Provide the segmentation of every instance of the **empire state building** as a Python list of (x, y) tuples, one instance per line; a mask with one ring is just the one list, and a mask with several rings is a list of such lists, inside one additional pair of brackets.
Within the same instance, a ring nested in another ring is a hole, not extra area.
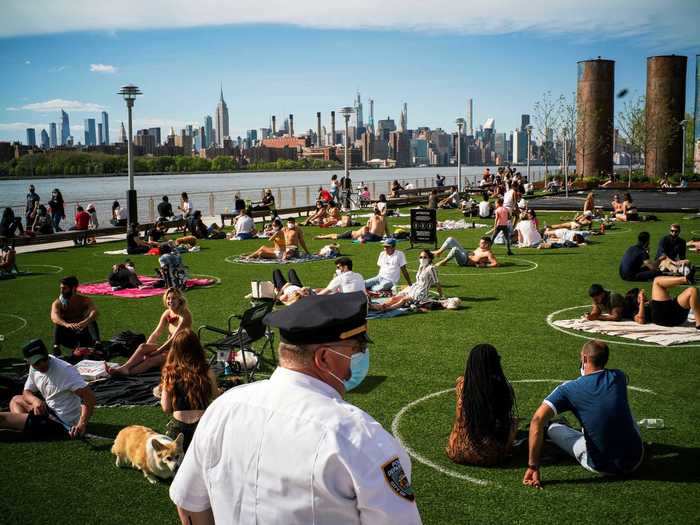
[(221, 88), (220, 100), (217, 105), (215, 118), (216, 120), (215, 128), (216, 138), (216, 143), (223, 148), (224, 138), (229, 136), (229, 117), (227, 105), (223, 96), (223, 89)]

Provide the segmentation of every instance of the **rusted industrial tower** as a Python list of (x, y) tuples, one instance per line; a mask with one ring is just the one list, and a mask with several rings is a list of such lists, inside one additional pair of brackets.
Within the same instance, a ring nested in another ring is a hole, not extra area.
[(576, 171), (578, 176), (605, 176), (613, 171), (613, 133), (614, 103), (614, 73), (615, 61), (599, 59), (578, 62), (576, 145)]
[(682, 155), (683, 151), (681, 122), (685, 119), (685, 106), (687, 57), (671, 55), (648, 57), (647, 62), (646, 107), (645, 113), (646, 119), (645, 174), (648, 177), (662, 177), (666, 172), (670, 175), (681, 172), (682, 166)]

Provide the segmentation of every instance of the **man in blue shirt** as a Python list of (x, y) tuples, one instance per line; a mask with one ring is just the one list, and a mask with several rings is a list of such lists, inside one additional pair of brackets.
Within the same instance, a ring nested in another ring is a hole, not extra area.
[(648, 232), (640, 232), (638, 236), (638, 243), (628, 248), (623, 255), (619, 268), (620, 277), (624, 280), (629, 281), (650, 281), (660, 274), (655, 264), (649, 260), (649, 248), (650, 236)]
[(559, 385), (543, 402), (534, 414), (530, 426), (528, 467), (523, 480), (523, 484), (541, 489), (540, 466), (540, 455), (546, 427), (551, 418), (565, 411), (572, 411), (583, 427), (582, 432), (560, 423), (551, 423), (547, 429), (547, 435), (555, 444), (575, 458), (583, 467), (592, 472), (610, 475), (623, 475), (631, 473), (639, 467), (643, 458), (643, 443), (637, 426), (630, 409), (627, 397), (627, 377), (621, 370), (605, 369), (609, 354), (608, 346), (603, 341), (593, 340), (584, 344), (580, 354), (582, 377)]

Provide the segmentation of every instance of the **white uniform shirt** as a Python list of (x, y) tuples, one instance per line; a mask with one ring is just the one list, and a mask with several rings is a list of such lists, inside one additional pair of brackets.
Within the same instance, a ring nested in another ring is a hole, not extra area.
[(487, 201), (481, 201), (479, 204), (479, 216), (482, 218), (486, 218), (490, 217), (491, 213), (490, 203)]
[(49, 366), (47, 372), (43, 373), (31, 367), (24, 386), (25, 390), (41, 393), (48, 406), (67, 424), (72, 426), (78, 423), (81, 412), (81, 398), (73, 391), (86, 387), (87, 383), (70, 364), (53, 356), (49, 356)]
[(395, 249), (394, 253), (390, 255), (385, 251), (381, 252), (378, 258), (377, 265), (380, 269), (378, 274), (379, 276), (391, 281), (396, 284), (400, 281), (401, 275), (401, 267), (406, 266), (406, 261), (405, 254), (401, 251)]
[(410, 484), (410, 459), (398, 442), (370, 416), (358, 408), (342, 400), (337, 391), (325, 383), (302, 373), (279, 367), (268, 380), (234, 388), (213, 402), (200, 421), (192, 442), (170, 488), (170, 497), (175, 504), (189, 511), (198, 512), (211, 508), (216, 524), (315, 525), (360, 524), (417, 524), (421, 522)]
[(334, 293), (348, 293), (360, 291), (365, 291), (365, 281), (363, 276), (356, 272), (348, 271), (336, 275), (330, 282), (326, 288)]
[(254, 221), (249, 215), (239, 216), (236, 220), (235, 231), (236, 235), (243, 234), (247, 234), (251, 233), (254, 228)]

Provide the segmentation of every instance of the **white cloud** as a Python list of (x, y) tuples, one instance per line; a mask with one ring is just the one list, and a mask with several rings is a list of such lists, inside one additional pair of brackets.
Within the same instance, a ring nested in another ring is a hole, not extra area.
[(116, 73), (117, 69), (114, 65), (98, 64), (90, 64), (90, 71), (93, 72), (111, 74)]
[(52, 73), (56, 73), (64, 71), (67, 67), (68, 66), (62, 65), (60, 66), (55, 66), (48, 69), (48, 72)]
[(41, 113), (45, 113), (62, 110), (77, 112), (98, 112), (106, 109), (106, 106), (95, 103), (61, 99), (53, 99), (43, 102), (39, 102), (27, 104), (19, 107), (7, 107), (6, 111), (19, 111), (23, 110)]
[(102, 30), (112, 32), (120, 30), (209, 26), (233, 24), (284, 24), (323, 29), (346, 29), (401, 30), (482, 35), (521, 32), (532, 34), (551, 34), (600, 39), (614, 37), (633, 39), (659, 47), (691, 49), (700, 43), (697, 21), (700, 17), (700, 2), (685, 0), (589, 0), (583, 4), (578, 0), (540, 0), (533, 2), (518, 0), (493, 0), (489, 2), (471, 2), (455, 0), (382, 0), (356, 0), (344, 3), (330, 3), (324, 0), (268, 0), (263, 10), (258, 0), (201, 0), (197, 2), (181, 0), (174, 9), (172, 0), (125, 0), (107, 3), (90, 0), (72, 0), (70, 10), (54, 0), (4, 0), (5, 15), (0, 21), (0, 38), (20, 35)]
[(31, 63), (31, 61), (29, 60), (25, 60), (25, 65), (30, 65)]

